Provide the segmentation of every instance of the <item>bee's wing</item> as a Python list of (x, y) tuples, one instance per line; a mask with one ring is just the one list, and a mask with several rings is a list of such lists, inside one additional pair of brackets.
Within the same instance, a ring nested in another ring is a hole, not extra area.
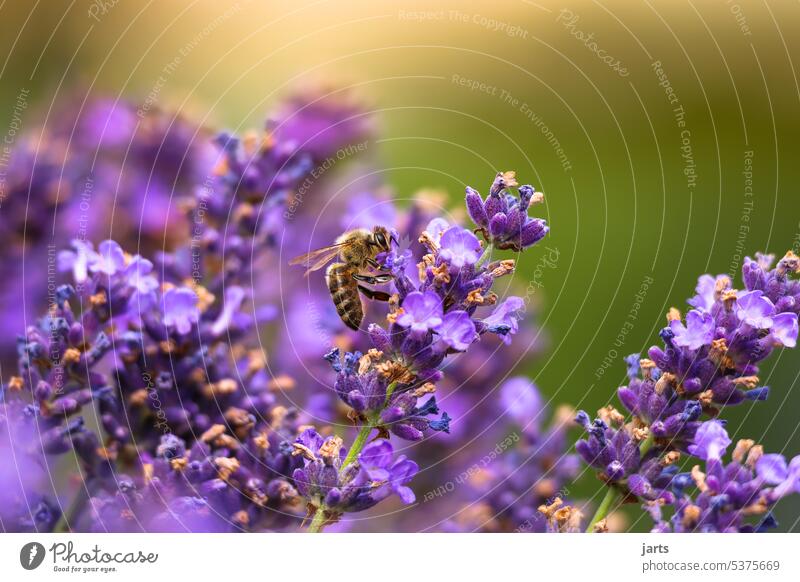
[(307, 274), (323, 267), (337, 256), (342, 247), (347, 243), (320, 248), (303, 255), (290, 260), (289, 265), (303, 265), (307, 267)]

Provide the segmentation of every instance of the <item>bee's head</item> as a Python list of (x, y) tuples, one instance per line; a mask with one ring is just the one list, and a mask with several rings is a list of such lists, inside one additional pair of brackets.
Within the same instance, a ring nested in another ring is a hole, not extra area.
[(379, 248), (381, 252), (389, 252), (391, 249), (391, 241), (396, 239), (395, 238), (388, 229), (382, 226), (375, 226), (373, 229), (373, 244)]

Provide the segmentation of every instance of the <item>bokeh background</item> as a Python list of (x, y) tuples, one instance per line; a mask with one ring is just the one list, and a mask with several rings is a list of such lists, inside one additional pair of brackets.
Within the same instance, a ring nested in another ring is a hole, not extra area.
[[(402, 198), (424, 187), (446, 190), (451, 208), (459, 208), (466, 183), (485, 190), (495, 171), (510, 169), (545, 193), (544, 213), (553, 229), (549, 238), (521, 261), (516, 283), (537, 296), (540, 326), (550, 340), (545, 356), (518, 363), (553, 403), (565, 402), (592, 411), (610, 402), (625, 373), (624, 356), (654, 344), (669, 306), (683, 307), (701, 273), (738, 273), (744, 256), (763, 250), (779, 254), (800, 247), (798, 138), (800, 134), (800, 84), (794, 62), (800, 61), (800, 8), (795, 3), (733, 0), (655, 2), (542, 0), (424, 2), (280, 1), (16, 1), (0, 4), (0, 133), (6, 133), (21, 93), (27, 103), (21, 122), (46, 115), (55, 102), (81, 92), (124, 97), (138, 103), (179, 110), (211, 127), (238, 130), (262, 125), (264, 114), (283, 97), (306, 85), (350, 88), (374, 114), (381, 131), (368, 149), (384, 169), (379, 178)], [(770, 451), (799, 452), (800, 352), (785, 351), (767, 362), (762, 379), (773, 388), (769, 402), (729, 411), (731, 433), (760, 439)], [(797, 530), (800, 504), (781, 503), (776, 514), (783, 530)], [(591, 499), (599, 486), (587, 478), (577, 493)]]

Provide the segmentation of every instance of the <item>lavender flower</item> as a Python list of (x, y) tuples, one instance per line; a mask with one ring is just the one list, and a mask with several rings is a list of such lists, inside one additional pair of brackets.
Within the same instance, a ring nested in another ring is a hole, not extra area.
[(439, 296), (435, 292), (427, 291), (425, 293), (415, 292), (408, 294), (402, 304), (403, 312), (397, 319), (397, 324), (402, 327), (410, 329), (411, 334), (424, 336), (429, 331), (436, 331), (442, 324), (442, 307)]
[(487, 199), (483, 200), (478, 192), (468, 186), (466, 197), (467, 208), (470, 216), (487, 242), (499, 249), (510, 249), (518, 252), (539, 242), (547, 233), (549, 229), (544, 220), (528, 216), (529, 205), (543, 202), (543, 195), (535, 191), (532, 186), (527, 185), (518, 187), (518, 197), (512, 195), (509, 190), (518, 186), (514, 172), (498, 173), (490, 189)]
[(673, 334), (673, 343), (678, 346), (687, 348), (691, 350), (697, 350), (702, 346), (710, 343), (714, 336), (715, 327), (715, 323), (712, 316), (708, 313), (692, 310), (687, 314), (685, 327), (679, 320), (672, 320), (670, 323), (670, 329)]
[(439, 256), (452, 270), (458, 271), (467, 266), (473, 266), (478, 260), (482, 253), (480, 242), (472, 233), (459, 227), (451, 227), (441, 233)]
[[(557, 410), (549, 427), (543, 422), (548, 413), (536, 386), (526, 378), (518, 377), (507, 380), (500, 388), (500, 399), (497, 408), (501, 414), (508, 414), (514, 421), (516, 430), (498, 442), (494, 450), (502, 450), (491, 463), (481, 464), (471, 484), (479, 496), (478, 500), (470, 500), (446, 526), (447, 531), (526, 532), (549, 532), (553, 522), (551, 514), (562, 505), (574, 478), (579, 472), (580, 464), (577, 456), (566, 452), (568, 445), (568, 430), (574, 426), (571, 409), (563, 408)], [(574, 523), (579, 517), (573, 515), (570, 521)], [(551, 512), (542, 512), (545, 507), (551, 507)], [(567, 517), (563, 511), (560, 518)]]
[[(115, 241), (103, 241), (97, 248), (79, 239), (57, 257), (60, 269), (71, 274), (75, 285), (58, 287), (48, 314), (19, 341), (19, 374), (3, 389), (2, 410), (29, 409), (47, 455), (77, 454), (84, 477), (73, 512), (64, 516), (63, 527), (91, 531), (260, 530), (299, 524), (301, 505), (290, 474), (302, 463), (291, 452), (301, 425), (299, 412), (276, 404), (276, 391), (291, 382), (272, 378), (261, 355), (246, 343), (255, 321), (244, 311), (247, 294), (233, 282), (250, 271), (255, 255), (240, 246), (250, 237), (253, 243), (268, 235), (253, 222), (246, 210), (257, 197), (275, 206), (285, 199), (284, 192), (303, 177), (299, 165), (287, 161), (292, 154), (270, 146), (260, 150), (261, 157), (254, 162), (259, 174), (233, 164), (234, 150), (227, 150), (227, 166), (213, 185), (219, 195), (198, 191), (198, 205), (188, 205), (190, 213), (204, 212), (200, 252), (193, 256), (191, 242), (160, 256), (160, 270), (167, 280), (156, 279), (153, 264), (144, 257), (127, 255)], [(202, 207), (206, 196), (240, 208), (236, 232), (214, 230), (223, 208)], [(88, 429), (81, 413), (90, 404), (96, 405), (103, 435)], [(60, 515), (55, 510), (40, 519), (42, 529), (52, 528)], [(270, 185), (256, 194), (245, 189), (258, 187), (258, 181)], [(128, 454), (134, 442), (137, 448), (135, 457)], [(21, 521), (15, 529), (30, 528)], [(238, 181), (227, 180), (238, 171)], [(188, 275), (197, 275), (188, 287)], [(256, 180), (247, 183), (244, 173)]]
[(162, 320), (165, 326), (169, 328), (174, 328), (178, 334), (185, 335), (189, 333), (193, 325), (199, 321), (199, 310), (197, 306), (198, 298), (197, 294), (189, 288), (170, 288), (163, 294), (163, 316)]
[[(374, 323), (369, 325), (368, 334), (373, 347), (366, 352), (347, 352), (342, 359), (337, 349), (326, 355), (337, 373), (335, 392), (352, 409), (348, 415), (360, 428), (357, 444), (341, 464), (346, 470), (374, 430), (384, 437), (390, 434), (412, 441), (422, 440), (427, 432), (449, 432), (451, 418), (446, 412), (438, 419), (427, 418), (440, 412), (434, 396), (421, 403), (420, 398), (436, 391), (436, 383), (443, 379), (442, 365), (448, 356), (467, 351), (486, 331), (505, 337), (518, 331), (516, 312), (522, 308), (522, 299), (510, 298), (492, 314), (481, 318), (476, 312), (481, 305), (494, 305), (498, 299), (490, 290), (495, 279), (514, 272), (514, 261), (498, 261), (482, 265), (482, 245), (472, 233), (458, 226), (449, 225), (440, 218), (433, 218), (418, 238), (427, 251), (421, 258), (416, 272), (409, 269), (412, 252), (394, 247), (377, 259), (393, 275), (396, 294), (391, 298), (387, 329)], [(321, 516), (331, 508), (315, 502), (316, 511), (311, 527), (316, 532), (322, 527)], [(392, 239), (400, 240), (399, 232)]]
[(47, 301), (47, 269), (37, 267), (53, 263), (52, 253), (65, 247), (76, 237), (85, 243), (110, 232), (119, 240), (135, 242), (138, 251), (148, 254), (157, 249), (172, 249), (179, 239), (181, 214), (173, 198), (203, 183), (213, 163), (213, 150), (200, 127), (184, 118), (162, 111), (152, 110), (137, 117), (136, 105), (119, 99), (89, 98), (81, 93), (54, 105), (45, 127), (37, 126), (34, 116), (28, 119), (27, 129), (19, 135), (4, 171), (4, 194), (0, 243), (5, 252), (0, 281), (0, 300), (26, 308), (5, 311), (2, 323), (15, 332), (0, 337), (0, 347), (13, 349), (14, 336), (36, 317), (39, 307)]
[(340, 359), (339, 350), (335, 349), (326, 355), (337, 374), (334, 388), (341, 399), (352, 408), (354, 416), (371, 423), (377, 428), (390, 431), (400, 438), (414, 441), (422, 439), (427, 431), (449, 431), (449, 418), (445, 412), (439, 421), (428, 417), (436, 415), (440, 412), (433, 395), (424, 404), (420, 404), (421, 399), (435, 390), (433, 384), (424, 384), (420, 387), (406, 390), (390, 389), (390, 376), (385, 372), (393, 367), (392, 361), (384, 359), (383, 354), (373, 349), (364, 356), (359, 352), (347, 353)]
[[(775, 347), (793, 347), (796, 343), (798, 306), (792, 294), (797, 292), (797, 282), (787, 277), (791, 273), (786, 265), (795, 265), (790, 252), (778, 268), (768, 272), (766, 258), (760, 264), (750, 259), (745, 262), (743, 275), (747, 291), (739, 293), (731, 288), (731, 281), (723, 275), (713, 279), (709, 276), (702, 277), (698, 284), (698, 295), (690, 301), (703, 309), (690, 310), (683, 325), (678, 310), (669, 311), (670, 326), (661, 332), (664, 348), (654, 347), (650, 348), (645, 379), (624, 389), (638, 393), (655, 390), (668, 400), (674, 395), (684, 399), (699, 401), (705, 412), (714, 413), (716, 407), (737, 404), (746, 399), (764, 400), (768, 393), (768, 388), (758, 386), (757, 363), (767, 357)], [(649, 414), (642, 410), (635, 411), (628, 406), (638, 397), (634, 394), (625, 393), (621, 398), (631, 412), (642, 413), (654, 420), (661, 414), (653, 408)], [(770, 297), (760, 288), (750, 288), (769, 280)], [(710, 291), (711, 281), (716, 287)]]
[[(800, 456), (788, 463), (782, 455), (771, 454), (765, 455), (761, 446), (750, 440), (741, 440), (737, 443), (731, 463), (725, 464), (722, 460), (731, 441), (723, 427), (717, 421), (709, 421), (699, 430), (697, 454), (705, 461), (705, 471), (696, 465), (689, 473), (675, 473), (665, 485), (672, 490), (667, 494), (675, 508), (674, 516), (668, 520), (662, 516), (662, 504), (648, 502), (645, 506), (655, 520), (654, 531), (665, 532), (671, 531), (680, 532), (697, 531), (709, 533), (761, 531), (777, 526), (770, 511), (780, 499), (789, 494), (798, 492), (797, 479)], [(693, 486), (698, 490), (694, 497), (689, 490)], [(758, 518), (755, 523), (749, 520), (752, 516)]]
[(689, 452), (698, 457), (704, 460), (719, 460), (722, 456), (731, 442), (721, 422), (714, 420), (703, 423), (696, 432), (692, 443), (688, 448)]
[[(334, 436), (324, 439), (308, 425), (309, 415), (281, 402), (285, 392), (297, 388), (308, 401), (319, 395), (287, 373), (307, 364), (273, 356), (284, 348), (280, 329), (270, 363), (255, 343), (255, 326), (277, 318), (275, 283), (265, 277), (279, 260), (272, 251), (281, 238), (305, 231), (302, 216), (292, 233), (294, 215), (312, 209), (309, 181), (311, 167), (339, 148), (371, 131), (359, 109), (324, 108), (319, 101), (296, 103), (280, 112), (263, 134), (239, 138), (224, 133), (211, 142), (192, 125), (160, 115), (141, 125), (128, 105), (103, 100), (85, 110), (75, 124), (55, 127), (49, 144), (72, 138), (75, 154), (65, 165), (58, 157), (23, 151), (14, 160), (12, 209), (52, 199), (45, 194), (59, 181), (79, 192), (91, 177), (97, 189), (87, 232), (58, 231), (55, 236), (58, 270), (69, 280), (48, 297), (47, 314), (23, 331), (17, 354), (18, 372), (3, 385), (0, 402), (0, 424), (13, 443), (0, 440), (0, 454), (46, 469), (64, 455), (73, 455), (84, 479), (57, 492), (35, 470), (17, 488), (9, 471), (0, 471), (0, 481), (12, 497), (0, 503), (3, 525), (15, 531), (258, 531), (297, 528), (308, 509), (327, 522), (346, 512), (369, 508), (392, 494), (411, 504), (415, 496), (409, 486), (418, 465), (393, 453), (390, 436), (416, 441), (450, 431), (451, 416), (441, 411), (434, 393), (445, 377), (445, 360), (454, 378), (473, 375), (476, 361), (459, 355), (489, 353), (518, 333), (530, 339), (519, 325), (522, 299), (510, 297), (500, 302), (491, 290), (495, 279), (513, 273), (514, 261), (492, 261), (474, 233), (436, 218), (437, 208), (421, 199), (407, 210), (374, 214), (370, 221), (391, 221), (414, 241), (379, 258), (396, 277), (388, 314), (370, 306), (377, 320), (362, 337), (331, 326), (331, 342), (342, 349), (327, 356), (336, 373), (335, 389), (360, 432), (348, 449)], [(491, 243), (500, 248), (528, 247), (546, 231), (543, 221), (526, 217), (533, 194), (522, 187), (517, 202), (505, 191), (509, 218), (520, 221), (520, 232), (500, 229), (494, 212)], [(104, 193), (119, 187), (117, 215), (140, 217), (143, 255), (126, 253), (134, 239), (126, 228), (113, 228), (120, 238), (97, 243), (98, 227), (107, 227)], [(23, 220), (10, 230), (9, 247), (16, 248), (16, 231), (33, 237), (47, 226)], [(71, 196), (57, 210), (74, 226), (82, 199)], [(334, 212), (324, 228), (340, 229), (350, 218)], [(494, 367), (508, 367), (511, 355), (491, 358)], [(555, 457), (553, 451), (537, 462), (538, 472)], [(490, 194), (495, 198), (514, 184), (509, 180)], [(308, 327), (308, 313), (301, 314), (298, 325)], [(38, 214), (56, 213), (46, 203)], [(188, 230), (177, 225), (183, 212)], [(41, 446), (19, 449), (18, 442)], [(427, 450), (445, 447), (441, 439)]]
[(345, 457), (340, 437), (333, 436), (323, 439), (314, 429), (309, 429), (299, 436), (294, 445), (294, 454), (303, 457), (304, 466), (294, 471), (293, 478), (301, 494), (309, 500), (309, 511), (314, 514), (320, 507), (324, 513), (325, 523), (335, 523), (342, 513), (362, 511), (370, 508), (393, 493), (397, 495), (406, 505), (415, 502), (414, 493), (406, 485), (418, 471), (417, 465), (403, 456), (394, 458), (392, 445), (386, 440), (376, 440), (366, 446), (359, 454), (355, 462), (342, 466)]
[[(592, 422), (584, 411), (576, 418), (589, 435), (575, 445), (585, 462), (599, 470), (599, 476), (609, 487), (607, 497), (640, 498), (655, 521), (656, 531), (751, 531), (754, 526), (743, 521), (745, 515), (766, 515), (757, 530), (770, 524), (769, 509), (779, 498), (795, 490), (794, 473), (780, 456), (768, 456), (758, 472), (756, 463), (763, 452), (750, 441), (739, 441), (732, 464), (725, 466), (721, 460), (731, 442), (722, 420), (701, 421), (704, 414), (714, 419), (726, 407), (746, 400), (765, 401), (770, 389), (759, 385), (757, 364), (776, 347), (794, 347), (797, 337), (798, 283), (788, 276), (799, 271), (800, 263), (790, 251), (772, 270), (772, 258), (760, 255), (756, 261), (748, 258), (743, 268), (744, 293), (732, 289), (729, 277), (705, 275), (698, 280), (697, 295), (688, 302), (696, 308), (687, 314), (685, 325), (674, 307), (668, 315), (669, 326), (660, 332), (665, 348), (651, 347), (648, 360), (635, 355), (626, 358), (630, 382), (617, 391), (620, 400), (633, 417), (628, 423), (622, 414), (609, 407), (600, 411), (600, 417)], [(690, 475), (679, 473), (676, 465), (683, 455), (692, 455), (706, 462), (707, 475), (696, 466)], [(693, 480), (701, 493), (694, 500), (684, 490)], [(666, 505), (675, 508), (670, 523), (661, 516)], [(597, 514), (589, 527), (595, 527), (603, 515)], [(765, 488), (765, 484), (778, 485), (775, 489)], [(748, 450), (747, 463), (742, 461)]]
[[(523, 306), (520, 299), (510, 298), (483, 320), (475, 316), (479, 305), (496, 303), (496, 297), (489, 291), (494, 279), (513, 272), (514, 261), (500, 261), (483, 266), (478, 264), (480, 245), (473, 234), (456, 226), (436, 226), (431, 223), (420, 238), (428, 251), (419, 265), (419, 282), (415, 282), (407, 273), (408, 254), (392, 251), (381, 259), (394, 273), (397, 292), (395, 307), (388, 317), (390, 324), (388, 330), (372, 323), (368, 329), (373, 348), (365, 357), (360, 354), (347, 356), (345, 365), (338, 367), (337, 393), (358, 413), (379, 422), (380, 405), (391, 411), (394, 422), (414, 419), (398, 429), (413, 439), (421, 438), (423, 428), (432, 424), (419, 419), (419, 410), (416, 404), (421, 390), (423, 394), (435, 389), (434, 383), (443, 377), (439, 369), (447, 355), (465, 351), (486, 331), (506, 337), (518, 330), (515, 314)], [(354, 360), (359, 360), (358, 373), (354, 373)], [(402, 402), (395, 406), (393, 400), (402, 398)]]

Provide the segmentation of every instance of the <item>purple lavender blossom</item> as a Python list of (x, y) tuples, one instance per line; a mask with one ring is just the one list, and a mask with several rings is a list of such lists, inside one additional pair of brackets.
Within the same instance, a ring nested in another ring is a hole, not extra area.
[(454, 311), (448, 313), (444, 318), (441, 326), (438, 331), (442, 342), (455, 351), (465, 352), (476, 339), (476, 328), (474, 323), (467, 312), (463, 311)]
[(164, 325), (170, 328), (174, 328), (179, 334), (184, 335), (189, 333), (193, 325), (199, 321), (199, 310), (197, 306), (198, 298), (195, 292), (187, 288), (171, 288), (166, 291), (163, 296), (163, 321)]
[(427, 291), (425, 293), (413, 292), (407, 295), (402, 304), (403, 312), (397, 319), (397, 324), (402, 327), (409, 328), (412, 334), (419, 335), (424, 335), (429, 331), (436, 331), (442, 324), (442, 305), (439, 297), (435, 292)]
[(333, 436), (324, 439), (312, 428), (300, 435), (294, 445), (294, 454), (303, 458), (304, 466), (294, 471), (293, 478), (300, 492), (312, 504), (314, 511), (321, 509), (325, 515), (326, 522), (333, 523), (344, 513), (362, 511), (370, 508), (393, 493), (408, 505), (416, 500), (413, 492), (406, 485), (418, 472), (417, 464), (401, 456), (395, 458), (391, 444), (385, 440), (377, 440), (367, 445), (359, 455), (356, 462), (343, 466), (344, 454), (341, 438)]
[(549, 521), (543, 514), (543, 509), (556, 503), (560, 506), (580, 468), (580, 462), (577, 455), (567, 453), (569, 429), (574, 426), (572, 411), (565, 408), (558, 409), (549, 425), (543, 421), (548, 415), (540, 394), (534, 384), (526, 378), (513, 378), (502, 385), (498, 412), (507, 414), (513, 419), (517, 429), (502, 438), (498, 438), (489, 463), (476, 463), (480, 467), (470, 485), (479, 497), (468, 502), (445, 526), (446, 531), (470, 532), (474, 531), (495, 532), (548, 532)]
[(407, 440), (420, 440), (428, 429), (448, 431), (450, 418), (445, 412), (440, 420), (429, 420), (426, 416), (439, 413), (433, 397), (425, 404), (418, 404), (419, 397), (434, 392), (443, 375), (440, 369), (446, 357), (469, 350), (486, 331), (507, 338), (518, 330), (518, 313), (523, 307), (522, 299), (509, 297), (483, 319), (476, 316), (479, 306), (496, 304), (498, 298), (489, 290), (495, 279), (513, 272), (514, 261), (501, 261), (480, 265), (480, 244), (470, 231), (435, 220), (430, 221), (420, 239), (428, 252), (422, 257), (416, 278), (409, 274), (408, 265), (410, 252), (394, 250), (379, 259), (392, 271), (397, 292), (397, 306), (390, 312), (388, 329), (375, 324), (369, 326), (368, 331), (373, 348), (366, 353), (348, 353), (340, 363), (338, 350), (327, 356), (337, 372), (336, 392), (358, 417), (374, 429), (387, 430)]
[(788, 464), (783, 455), (775, 454), (764, 454), (758, 460), (755, 467), (757, 475), (767, 483), (771, 485), (775, 485), (774, 494), (776, 498), (781, 498), (792, 493), (800, 493), (800, 455), (794, 457)]
[(539, 242), (547, 233), (549, 229), (544, 220), (527, 216), (530, 205), (542, 202), (544, 196), (528, 185), (518, 187), (519, 196), (515, 198), (510, 192), (510, 188), (516, 188), (517, 184), (514, 172), (498, 173), (490, 189), (488, 198), (484, 201), (476, 190), (468, 187), (466, 197), (467, 208), (470, 216), (487, 242), (500, 249), (510, 249), (518, 252)]
[[(722, 460), (731, 441), (721, 424), (711, 421), (702, 433), (701, 458), (705, 458), (705, 472), (696, 465), (690, 473), (675, 473), (664, 486), (669, 487), (675, 511), (669, 522), (663, 518), (660, 504), (647, 502), (645, 506), (655, 520), (654, 531), (665, 532), (682, 532), (695, 531), (712, 533), (762, 531), (777, 526), (770, 510), (780, 499), (797, 491), (797, 469), (800, 465), (800, 457), (796, 457), (788, 464), (782, 455), (764, 454), (762, 447), (749, 440), (739, 440), (733, 453), (731, 462), (726, 465)], [(690, 490), (691, 485), (697, 488), (697, 494), (692, 496)], [(756, 524), (747, 520), (752, 516), (758, 516)]]
[(745, 324), (757, 329), (767, 329), (771, 328), (773, 322), (771, 317), (775, 312), (775, 306), (769, 299), (763, 296), (762, 292), (756, 290), (745, 293), (739, 296), (736, 301), (736, 314), (739, 320)]
[[(697, 289), (701, 291), (692, 301), (699, 306), (698, 297), (703, 296), (703, 310), (691, 310), (686, 317), (686, 324), (681, 323), (678, 310), (670, 311), (670, 326), (661, 332), (665, 348), (653, 347), (649, 350), (648, 376), (652, 378), (652, 388), (658, 383), (658, 392), (670, 398), (673, 393), (684, 399), (699, 401), (705, 412), (713, 413), (714, 407), (737, 404), (746, 399), (763, 400), (768, 394), (767, 388), (758, 386), (757, 363), (767, 357), (776, 346), (789, 347), (796, 345), (796, 321), (799, 308), (791, 294), (796, 292), (796, 282), (788, 277), (791, 271), (766, 270), (769, 263), (763, 260), (759, 263), (748, 258), (742, 271), (747, 290), (741, 294), (733, 290), (729, 277), (721, 276), (714, 279), (714, 291), (710, 289), (712, 278), (701, 279)], [(749, 288), (753, 285), (762, 285), (769, 279), (769, 295), (761, 288)], [(634, 397), (626, 394), (624, 402), (628, 405)], [(652, 389), (646, 378), (643, 385)], [(782, 265), (795, 263), (784, 261)]]
[[(745, 292), (736, 292), (727, 276), (701, 276), (685, 325), (676, 309), (669, 310), (669, 326), (660, 332), (665, 347), (651, 347), (648, 360), (635, 355), (627, 357), (629, 383), (618, 390), (619, 399), (633, 416), (627, 423), (623, 415), (607, 406), (593, 423), (583, 411), (577, 419), (589, 435), (575, 446), (586, 463), (598, 469), (600, 478), (610, 486), (608, 493), (641, 499), (655, 522), (654, 531), (760, 531), (774, 524), (769, 510), (780, 498), (796, 490), (796, 467), (778, 455), (763, 456), (762, 448), (747, 440), (739, 441), (731, 463), (726, 466), (721, 462), (731, 442), (723, 422), (715, 419), (726, 407), (746, 400), (765, 401), (770, 389), (759, 384), (757, 363), (767, 357), (775, 347), (794, 347), (797, 337), (798, 283), (788, 276), (800, 270), (800, 263), (791, 251), (772, 269), (773, 258), (759, 254), (755, 261), (747, 257), (743, 269)], [(683, 455), (692, 455), (706, 462), (706, 474), (697, 467), (689, 474), (679, 473), (677, 463)], [(762, 515), (762, 521), (755, 525), (744, 520), (749, 515)], [(673, 507), (673, 517), (668, 521), (661, 515), (666, 506)], [(700, 493), (693, 499), (686, 490), (693, 482)], [(602, 515), (596, 515), (589, 528), (596, 527)], [(702, 422), (703, 414), (712, 419)]]
[(364, 356), (359, 352), (344, 354), (341, 358), (337, 348), (325, 356), (337, 373), (334, 389), (339, 396), (356, 414), (364, 419), (372, 419), (376, 428), (382, 428), (406, 440), (419, 441), (430, 431), (449, 431), (449, 416), (443, 412), (441, 419), (429, 418), (437, 415), (440, 411), (434, 396), (430, 396), (423, 404), (420, 400), (433, 392), (433, 385), (410, 386), (394, 387), (390, 390), (390, 376), (381, 370), (391, 369), (391, 362), (383, 361), (383, 355), (373, 350)]
[(520, 312), (524, 310), (524, 302), (520, 297), (511, 296), (506, 299), (497, 306), (490, 316), (486, 317), (482, 322), (490, 332), (495, 333), (501, 336), (506, 344), (511, 343), (511, 336), (517, 333), (519, 325)]
[(696, 295), (687, 301), (688, 304), (700, 311), (710, 312), (716, 302), (718, 293), (720, 286), (725, 284), (728, 278), (724, 275), (720, 275), (715, 278), (707, 274), (701, 276), (696, 287)]
[(670, 322), (670, 328), (673, 334), (673, 341), (676, 345), (687, 348), (690, 350), (697, 350), (702, 346), (710, 343), (714, 336), (715, 324), (713, 317), (709, 313), (693, 310), (686, 315), (686, 323), (685, 327), (679, 320), (674, 320)]
[(439, 255), (443, 261), (447, 264), (454, 270), (459, 271), (466, 266), (472, 266), (477, 262), (480, 257), (482, 252), (480, 243), (476, 237), (470, 232), (462, 228), (455, 226), (448, 229), (441, 234)]
[(731, 442), (722, 424), (718, 421), (713, 420), (703, 423), (697, 430), (692, 443), (688, 448), (689, 452), (698, 457), (707, 461), (712, 459), (719, 460), (724, 454)]
[(781, 313), (772, 317), (772, 325), (770, 329), (772, 338), (778, 343), (785, 347), (794, 348), (796, 346), (798, 335), (798, 314), (794, 313)]

